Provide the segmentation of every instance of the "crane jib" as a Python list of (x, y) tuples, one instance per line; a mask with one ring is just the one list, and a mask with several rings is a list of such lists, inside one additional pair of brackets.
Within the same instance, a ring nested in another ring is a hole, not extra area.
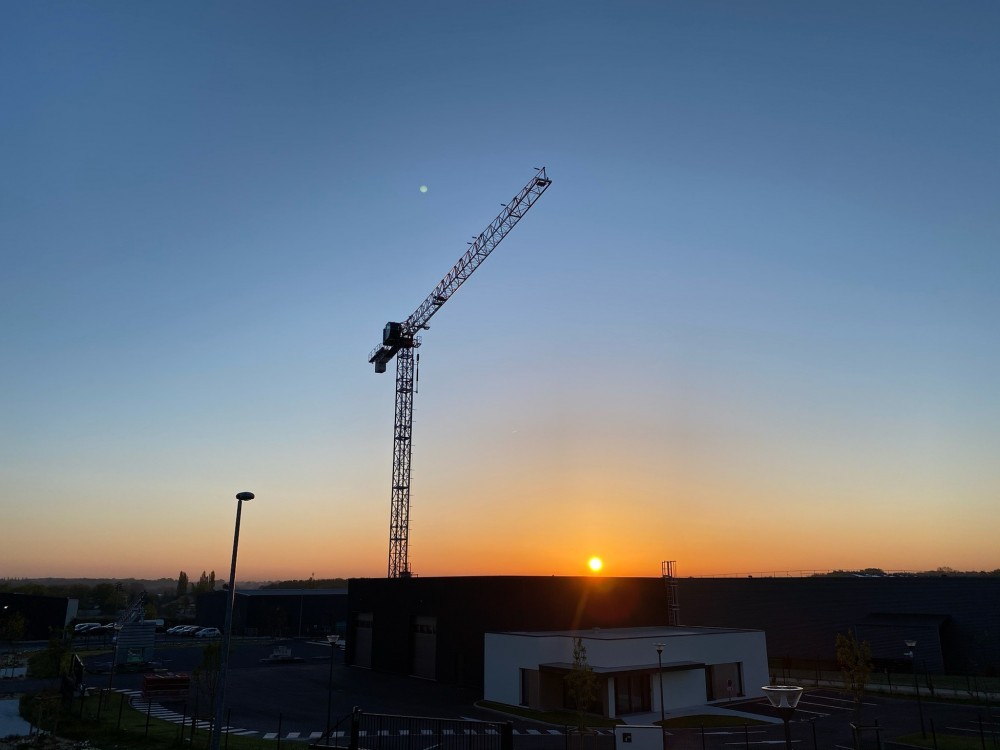
[[(374, 363), (377, 372), (384, 372), (386, 365), (402, 347), (412, 346), (411, 337), (424, 327), (430, 319), (485, 260), (520, 220), (552, 182), (545, 174), (545, 168), (541, 168), (532, 179), (504, 208), (485, 230), (477, 236), (471, 246), (414, 312), (402, 323), (388, 323), (384, 330), (382, 343), (371, 352), (368, 362)], [(395, 326), (392, 337), (387, 334), (391, 326)]]

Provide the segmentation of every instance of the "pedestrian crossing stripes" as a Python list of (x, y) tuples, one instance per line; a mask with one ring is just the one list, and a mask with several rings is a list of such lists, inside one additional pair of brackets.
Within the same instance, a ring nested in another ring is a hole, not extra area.
[[(158, 703), (147, 701), (139, 690), (115, 689), (119, 693), (125, 695), (134, 709), (144, 713), (148, 712), (150, 716), (167, 722), (191, 725), (192, 717), (166, 708)], [(260, 737), (266, 740), (278, 740), (278, 732), (266, 732), (230, 726), (226, 726), (221, 731), (225, 733), (245, 737)], [(454, 730), (446, 728), (441, 734), (451, 736), (468, 736), (472, 737), (482, 735), (495, 736), (499, 733), (493, 728), (488, 728), (480, 732), (475, 729)], [(513, 729), (513, 735), (530, 736), (561, 736), (565, 732), (560, 729), (529, 729)], [(322, 739), (326, 733), (321, 731), (304, 732), (300, 731), (291, 731), (282, 736), (283, 739), (293, 740), (306, 738), (311, 741)], [(404, 728), (397, 730), (381, 729), (371, 736), (385, 737), (410, 735), (410, 730)], [(340, 730), (330, 731), (330, 738), (340, 740), (350, 737), (350, 732)], [(212, 727), (211, 721), (195, 720), (195, 728), (206, 730)], [(418, 732), (423, 736), (434, 736), (435, 732), (430, 729), (422, 729)], [(614, 734), (610, 729), (595, 730), (596, 734), (607, 735)], [(363, 729), (359, 736), (369, 736)]]

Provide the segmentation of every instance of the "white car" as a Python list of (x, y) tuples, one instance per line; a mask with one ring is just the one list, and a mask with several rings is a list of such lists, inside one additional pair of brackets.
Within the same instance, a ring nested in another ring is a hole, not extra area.
[(195, 637), (202, 638), (209, 638), (220, 637), (221, 633), (219, 629), (214, 627), (206, 627), (199, 630), (194, 634)]

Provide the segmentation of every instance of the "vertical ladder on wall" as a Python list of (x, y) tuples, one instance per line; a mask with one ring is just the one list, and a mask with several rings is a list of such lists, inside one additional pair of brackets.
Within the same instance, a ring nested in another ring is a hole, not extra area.
[(680, 626), (679, 605), (677, 590), (677, 582), (675, 577), (676, 561), (661, 561), (661, 573), (665, 586), (667, 598), (668, 616), (668, 625), (673, 626)]

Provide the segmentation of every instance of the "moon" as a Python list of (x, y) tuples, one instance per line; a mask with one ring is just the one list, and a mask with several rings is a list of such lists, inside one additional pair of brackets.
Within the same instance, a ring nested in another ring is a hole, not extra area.
[(428, 189), (429, 188), (425, 185), (421, 185), (418, 190), (422, 193), (427, 193)]

